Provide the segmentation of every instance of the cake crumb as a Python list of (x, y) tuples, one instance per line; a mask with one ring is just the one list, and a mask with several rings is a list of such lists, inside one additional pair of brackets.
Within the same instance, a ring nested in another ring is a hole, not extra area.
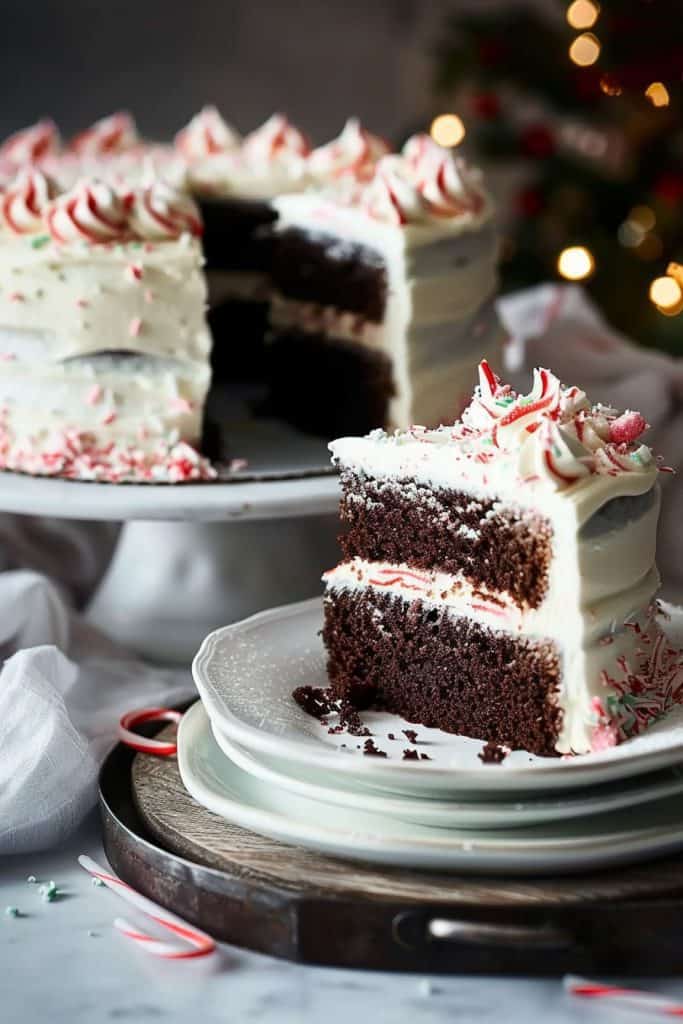
[(403, 761), (419, 761), (419, 756), (418, 751), (412, 748), (407, 748), (403, 750), (402, 757)]
[(501, 764), (507, 756), (508, 751), (499, 745), (492, 741), (488, 741), (483, 747), (478, 756), (482, 763), (487, 764)]
[(376, 747), (374, 741), (370, 738), (365, 741), (363, 752), (365, 756), (373, 756), (386, 758), (387, 756), (386, 752)]
[(425, 753), (421, 753), (420, 756), (420, 760), (423, 760), (428, 761), (433, 760)]
[(388, 739), (392, 741), (396, 740), (396, 737), (394, 733), (388, 733), (387, 736)]
[(304, 712), (319, 720), (330, 714), (334, 710), (331, 705), (327, 691), (322, 688), (305, 685), (296, 688), (292, 694), (293, 699)]
[(417, 738), (418, 735), (416, 730), (411, 729), (401, 730), (411, 744), (417, 744), (418, 741)]

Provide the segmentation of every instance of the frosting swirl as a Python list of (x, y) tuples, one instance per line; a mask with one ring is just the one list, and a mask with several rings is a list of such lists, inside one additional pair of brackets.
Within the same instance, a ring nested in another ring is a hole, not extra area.
[(0, 161), (6, 161), (16, 167), (26, 164), (36, 163), (50, 155), (54, 155), (60, 150), (60, 142), (57, 127), (51, 119), (43, 119), (35, 124), (11, 135), (0, 147)]
[(253, 163), (296, 160), (302, 160), (310, 155), (310, 145), (306, 136), (283, 115), (275, 113), (265, 123), (246, 137), (243, 146), (243, 153), (246, 160)]
[(653, 459), (651, 449), (637, 441), (648, 425), (639, 414), (628, 413), (621, 416), (613, 409), (599, 405), (591, 407), (584, 392), (575, 387), (563, 388), (558, 378), (546, 369), (535, 369), (532, 389), (527, 396), (519, 395), (501, 383), (484, 360), (479, 366), (479, 383), (471, 403), (453, 429), (453, 437), (464, 442), (471, 457), (491, 459), (498, 453), (517, 456), (518, 473), (522, 480), (541, 479), (560, 491), (592, 474), (607, 475), (652, 471)]
[(399, 225), (411, 223), (427, 223), (477, 214), (484, 206), (484, 197), (477, 178), (452, 152), (436, 145), (429, 136), (413, 136), (407, 143), (401, 155), (384, 156), (377, 163), (374, 177), (360, 199), (360, 204), (371, 216)]
[(14, 181), (0, 197), (0, 220), (13, 234), (20, 235), (40, 232), (45, 227), (43, 215), (56, 190), (53, 182), (39, 170), (33, 167), (28, 167), (21, 171)]
[(48, 230), (55, 241), (66, 244), (78, 241), (101, 243), (125, 240), (130, 236), (127, 213), (124, 203), (108, 185), (103, 182), (95, 180), (78, 183), (74, 189), (60, 196), (47, 207), (45, 218)]
[(157, 181), (148, 187), (134, 191), (126, 199), (126, 206), (129, 212), (130, 226), (138, 237), (151, 240), (175, 239), (185, 232), (198, 236), (202, 235), (203, 227), (200, 212), (194, 201), (187, 195), (178, 191), (162, 181)]
[(215, 106), (206, 106), (192, 118), (188, 125), (176, 135), (174, 142), (176, 149), (190, 162), (217, 155), (235, 151), (240, 146), (240, 138), (236, 131), (229, 126)]
[(339, 136), (325, 145), (314, 149), (309, 157), (308, 168), (314, 178), (323, 181), (337, 179), (344, 176), (350, 176), (356, 180), (369, 180), (379, 159), (390, 153), (390, 147), (384, 140), (366, 130), (357, 118), (349, 118)]
[(81, 157), (104, 157), (125, 152), (135, 147), (139, 142), (135, 122), (130, 114), (122, 111), (100, 119), (87, 129), (74, 137), (70, 142), (69, 147), (70, 151)]
[(429, 217), (428, 205), (417, 186), (406, 162), (400, 155), (386, 155), (379, 160), (372, 181), (362, 193), (359, 200), (360, 206), (372, 217), (399, 226), (428, 221)]

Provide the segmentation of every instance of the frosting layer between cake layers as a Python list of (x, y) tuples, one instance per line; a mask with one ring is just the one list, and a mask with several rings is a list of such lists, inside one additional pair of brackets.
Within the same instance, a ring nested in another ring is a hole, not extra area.
[[(492, 659), (502, 641), (517, 640), (520, 658), (535, 649), (546, 666), (547, 704), (560, 712), (545, 725), (555, 730), (550, 747), (560, 752), (583, 752), (616, 742), (642, 729), (675, 701), (683, 682), (679, 653), (671, 650), (655, 618), (653, 600), (660, 583), (654, 561), (659, 496), (656, 464), (649, 450), (635, 440), (645, 421), (604, 407), (590, 407), (579, 389), (564, 389), (543, 370), (530, 396), (518, 397), (487, 375), (461, 423), (430, 432), (418, 427), (392, 436), (379, 431), (367, 438), (345, 438), (330, 445), (343, 474), (342, 518), (349, 527), (343, 542), (345, 561), (325, 576), (330, 607), (330, 649), (333, 653), (338, 600), (375, 603), (373, 622), (379, 627), (391, 604), (419, 608), (436, 623), (462, 619), (470, 630), (485, 631)], [(504, 728), (493, 738), (506, 743), (516, 738)], [(429, 662), (428, 644), (422, 655)]]
[[(106, 186), (85, 184), (47, 204), (45, 211), (23, 209), (15, 200), (20, 193), (10, 190), (0, 198), (5, 221), (0, 234), (0, 467), (30, 473), (112, 481), (169, 482), (213, 477), (213, 469), (195, 450), (201, 439), (203, 407), (210, 380), (209, 357), (211, 342), (204, 315), (206, 294), (200, 241), (194, 235), (196, 211), (190, 201), (163, 189), (126, 201), (117, 198)], [(160, 222), (144, 222), (154, 214)]]

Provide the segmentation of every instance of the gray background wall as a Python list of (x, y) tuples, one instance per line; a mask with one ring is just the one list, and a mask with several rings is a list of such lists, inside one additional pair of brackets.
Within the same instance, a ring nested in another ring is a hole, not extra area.
[(166, 137), (176, 131), (202, 104), (213, 100), (243, 132), (255, 126), (276, 109), (283, 109), (319, 142), (334, 134), (348, 113), (358, 113), (370, 127), (392, 137), (430, 113), (428, 50), (443, 12), (457, 4), (457, 0), (263, 0), (47, 0), (0, 0), (3, 29), (0, 40), (0, 137), (46, 114), (53, 115), (67, 135), (116, 107), (132, 109), (142, 130), (147, 136)]

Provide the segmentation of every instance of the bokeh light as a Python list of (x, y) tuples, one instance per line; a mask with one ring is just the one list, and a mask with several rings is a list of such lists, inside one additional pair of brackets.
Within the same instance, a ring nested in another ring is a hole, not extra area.
[(596, 22), (600, 12), (599, 6), (591, 0), (575, 0), (569, 6), (566, 13), (566, 17), (569, 25), (578, 30), (587, 29), (591, 28)]
[(567, 280), (575, 281), (584, 280), (592, 274), (595, 268), (595, 262), (591, 252), (585, 246), (571, 246), (562, 250), (558, 256), (557, 267), (559, 274)]
[(650, 286), (649, 293), (650, 299), (660, 312), (671, 317), (683, 311), (683, 290), (677, 280), (669, 276), (662, 276), (653, 280)]
[(569, 48), (569, 55), (571, 60), (576, 64), (583, 67), (592, 65), (598, 60), (601, 50), (600, 42), (594, 34), (586, 32), (576, 37)]
[(464, 138), (466, 132), (465, 127), (461, 119), (457, 114), (447, 113), (435, 116), (430, 128), (430, 132), (431, 136), (435, 142), (442, 146), (450, 148), (454, 147), (460, 144)]

